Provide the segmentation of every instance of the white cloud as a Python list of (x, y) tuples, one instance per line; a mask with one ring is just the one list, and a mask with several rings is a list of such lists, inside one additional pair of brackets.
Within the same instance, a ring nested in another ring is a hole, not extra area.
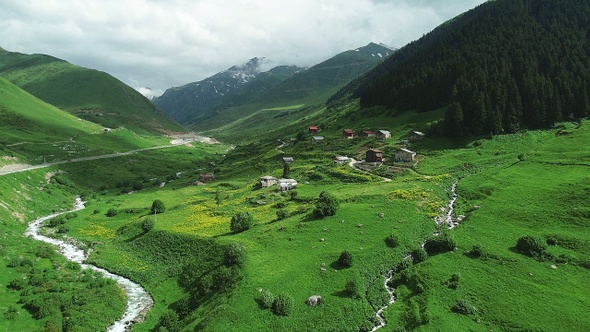
[(3, 9), (0, 13), (0, 46), (10, 51), (50, 54), (79, 65), (106, 71), (139, 90), (148, 93), (143, 87), (151, 86), (155, 92), (204, 78), (255, 56), (265, 56), (277, 64), (313, 65), (343, 51), (356, 48), (372, 41), (399, 47), (418, 38), (446, 20), (485, 1), (483, 0), (457, 0), (450, 3), (437, 0), (247, 0), (105, 0), (97, 1), (75, 0), (1, 0)]

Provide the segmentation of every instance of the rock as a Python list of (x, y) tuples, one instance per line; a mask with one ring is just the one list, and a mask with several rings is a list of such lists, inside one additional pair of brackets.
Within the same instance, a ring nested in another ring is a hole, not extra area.
[(322, 272), (326, 272), (326, 268), (322, 268), (324, 267), (320, 268), (321, 273)]
[(360, 224), (360, 223), (356, 225), (356, 227), (360, 227), (359, 228), (363, 226), (363, 224)]
[(310, 306), (317, 306), (321, 304), (323, 300), (321, 296), (317, 295), (313, 295), (308, 298), (307, 303)]
[(322, 238), (318, 241), (323, 242), (326, 240), (323, 238)]
[(382, 218), (384, 218), (384, 213), (379, 213), (379, 217)]
[(557, 269), (557, 266), (553, 264), (550, 266), (552, 269)]

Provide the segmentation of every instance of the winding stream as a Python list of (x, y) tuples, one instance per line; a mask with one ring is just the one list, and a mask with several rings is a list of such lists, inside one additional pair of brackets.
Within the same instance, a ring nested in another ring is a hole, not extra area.
[(107, 331), (114, 332), (121, 332), (130, 330), (133, 323), (142, 321), (148, 311), (153, 305), (153, 300), (149, 294), (138, 284), (128, 279), (110, 272), (105, 269), (100, 268), (93, 265), (84, 263), (88, 257), (88, 254), (74, 244), (73, 241), (52, 238), (40, 234), (40, 232), (43, 222), (61, 214), (78, 211), (85, 208), (84, 203), (80, 198), (77, 198), (73, 209), (66, 212), (57, 213), (37, 219), (31, 222), (24, 234), (25, 235), (37, 240), (52, 244), (59, 248), (59, 252), (63, 255), (70, 261), (80, 264), (83, 269), (89, 269), (101, 273), (107, 278), (115, 280), (118, 284), (125, 292), (127, 296), (127, 307), (123, 316), (107, 329)]
[[(459, 181), (460, 180), (456, 180), (452, 185), (450, 189), (451, 197), (447, 206), (446, 210), (446, 214), (435, 218), (435, 223), (439, 226), (443, 224), (447, 224), (450, 230), (455, 227), (459, 224), (459, 221), (454, 221), (453, 218), (454, 208), (454, 204), (458, 196), (456, 192), (456, 187)], [(396, 298), (395, 295), (395, 289), (389, 286), (388, 283), (393, 277), (393, 270), (389, 270), (385, 276), (385, 287), (386, 291), (390, 294), (390, 298), (387, 304), (383, 306), (377, 311), (375, 315), (379, 321), (379, 324), (374, 327), (371, 332), (377, 331), (386, 325), (386, 322), (383, 313), (391, 304), (395, 303)], [(420, 246), (424, 247), (425, 241), (424, 240)], [(436, 231), (434, 234), (436, 236), (440, 234)]]

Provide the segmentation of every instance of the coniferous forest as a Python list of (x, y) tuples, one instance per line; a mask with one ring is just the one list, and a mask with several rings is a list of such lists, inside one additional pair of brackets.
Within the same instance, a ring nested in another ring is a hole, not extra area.
[(445, 24), (400, 50), (365, 77), (348, 87), (355, 97), (360, 97), (363, 107), (382, 105), (395, 108), (399, 111), (410, 110), (427, 111), (443, 107), (447, 108), (442, 130), (449, 136), (460, 136), (465, 134), (510, 133), (523, 129), (545, 128), (561, 120), (574, 120), (590, 115), (589, 89), (590, 71), (590, 2), (583, 0), (560, 1), (554, 0), (499, 0), (485, 3)]

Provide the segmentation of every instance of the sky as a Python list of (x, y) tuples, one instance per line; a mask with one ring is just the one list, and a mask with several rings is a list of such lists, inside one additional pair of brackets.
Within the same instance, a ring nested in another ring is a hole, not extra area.
[(12, 52), (49, 54), (77, 65), (107, 72), (149, 97), (157, 96), (169, 88), (201, 80), (235, 65), (243, 64), (253, 57), (266, 57), (271, 66), (285, 65), (312, 66), (344, 51), (358, 48), (371, 42), (382, 43), (391, 47), (399, 48), (427, 33), (443, 22), (479, 5), (486, 0), (211, 0), (0, 0), (0, 47)]

